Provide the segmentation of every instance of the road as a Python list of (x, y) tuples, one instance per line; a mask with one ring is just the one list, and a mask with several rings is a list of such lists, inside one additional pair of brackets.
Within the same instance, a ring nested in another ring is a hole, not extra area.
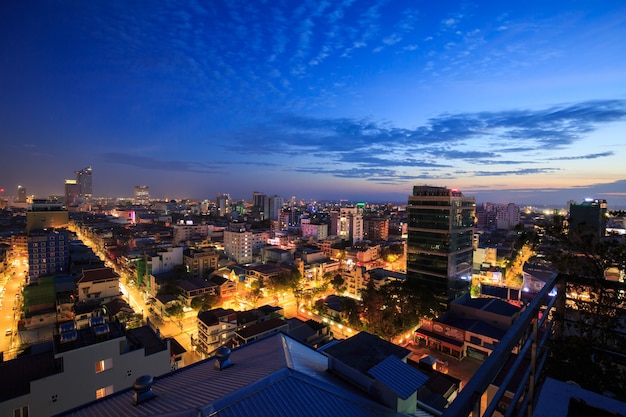
[(4, 359), (7, 360), (14, 357), (19, 347), (19, 340), (17, 323), (20, 318), (21, 296), (21, 290), (24, 283), (24, 270), (26, 267), (22, 258), (17, 258), (12, 262), (4, 273), (0, 274), (0, 351), (4, 352)]

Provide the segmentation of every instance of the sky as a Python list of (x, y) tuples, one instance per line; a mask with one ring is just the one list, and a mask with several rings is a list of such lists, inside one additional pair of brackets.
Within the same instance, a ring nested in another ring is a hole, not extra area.
[(128, 1), (4, 0), (0, 4), (0, 184), (4, 196), (16, 195), (19, 184), (37, 198), (64, 194), (64, 180), (75, 178), (74, 171), (93, 166), (93, 192), (96, 197), (132, 196), (135, 185), (147, 185), (153, 198), (215, 199), (216, 193), (229, 193), (233, 199), (251, 199), (253, 191), (306, 200), (406, 201), (415, 184), (453, 187), (481, 202), (560, 205), (590, 197), (606, 199), (610, 208), (626, 207), (626, 3), (620, 0), (448, 1), (362, 0)]

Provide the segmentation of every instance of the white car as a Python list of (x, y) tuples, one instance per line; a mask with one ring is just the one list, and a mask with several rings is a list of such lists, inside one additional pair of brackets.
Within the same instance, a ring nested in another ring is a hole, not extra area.
[(12, 335), (12, 329), (6, 329), (5, 333), (5, 337), (6, 335), (7, 337)]

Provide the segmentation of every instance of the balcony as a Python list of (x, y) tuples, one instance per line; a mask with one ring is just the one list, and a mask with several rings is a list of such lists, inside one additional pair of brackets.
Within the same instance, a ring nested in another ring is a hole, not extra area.
[[(554, 274), (540, 292), (536, 295), (491, 354), (468, 382), (456, 398), (443, 413), (442, 417), (489, 416), (532, 416), (541, 387), (541, 376), (549, 351), (547, 344), (550, 337), (560, 333), (563, 324), (554, 317), (563, 317), (566, 298), (565, 290), (568, 277)], [(523, 375), (516, 387), (508, 387), (516, 375)]]

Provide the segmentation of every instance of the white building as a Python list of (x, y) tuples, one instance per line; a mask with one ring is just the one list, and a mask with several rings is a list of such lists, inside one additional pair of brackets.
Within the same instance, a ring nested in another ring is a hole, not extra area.
[(111, 268), (106, 268), (88, 269), (83, 271), (77, 280), (78, 298), (79, 301), (92, 300), (101, 300), (105, 302), (115, 297), (120, 296), (119, 280), (120, 276)]
[(246, 264), (254, 262), (257, 254), (260, 248), (266, 245), (269, 238), (269, 232), (255, 232), (247, 230), (243, 227), (234, 226), (224, 232), (224, 252), (229, 258), (240, 264)]
[(136, 379), (142, 375), (160, 376), (169, 372), (172, 367), (169, 341), (161, 339), (158, 333), (145, 326), (123, 332), (120, 328), (111, 323), (99, 322), (84, 330), (72, 329), (72, 321), (61, 325), (53, 341), (32, 345), (30, 354), (2, 363), (0, 375), (0, 416), (39, 417), (55, 415), (131, 387)]
[(156, 256), (150, 257), (147, 259), (149, 271), (153, 274), (160, 274), (172, 271), (175, 266), (183, 265), (183, 249), (182, 245), (177, 247), (172, 247), (158, 251)]
[(218, 308), (212, 310), (199, 312), (197, 324), (198, 330), (198, 348), (205, 354), (210, 355), (221, 346), (230, 341), (234, 336), (237, 329), (237, 315), (235, 311), (231, 309), (226, 309)]
[(331, 235), (335, 235), (345, 240), (353, 243), (358, 241), (363, 240), (363, 224), (362, 209), (358, 206), (354, 207), (342, 207), (340, 210), (331, 212)]
[(497, 229), (510, 229), (520, 223), (520, 211), (519, 206), (513, 203), (509, 203), (508, 205), (498, 205), (496, 211), (496, 219)]

